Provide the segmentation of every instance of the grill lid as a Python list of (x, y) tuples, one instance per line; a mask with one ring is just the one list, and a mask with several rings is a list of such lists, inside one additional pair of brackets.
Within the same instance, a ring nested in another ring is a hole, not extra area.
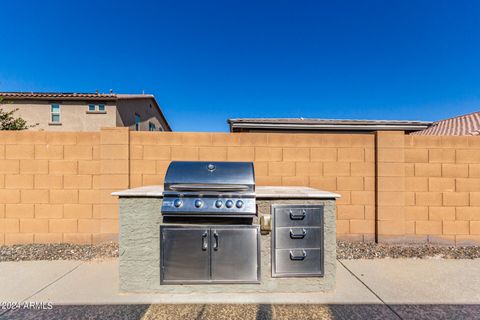
[(193, 162), (175, 161), (170, 164), (165, 177), (162, 207), (161, 211), (163, 216), (188, 217), (221, 217), (250, 218), (256, 214), (254, 167), (252, 162)]
[(235, 192), (248, 191), (253, 192), (255, 188), (254, 168), (252, 162), (207, 162), (177, 161), (173, 161), (169, 166), (165, 177), (164, 190), (177, 191), (195, 191), (199, 192), (204, 191), (224, 191)]

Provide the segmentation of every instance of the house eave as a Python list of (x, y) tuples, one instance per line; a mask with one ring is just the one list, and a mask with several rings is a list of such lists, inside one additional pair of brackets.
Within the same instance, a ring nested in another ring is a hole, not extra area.
[(239, 129), (274, 130), (292, 130), (315, 131), (323, 130), (334, 131), (414, 131), (423, 130), (429, 127), (429, 124), (413, 124), (409, 125), (401, 124), (375, 124), (363, 125), (341, 124), (289, 124), (281, 123), (283, 124), (251, 123), (234, 123), (230, 122), (230, 131), (234, 132)]

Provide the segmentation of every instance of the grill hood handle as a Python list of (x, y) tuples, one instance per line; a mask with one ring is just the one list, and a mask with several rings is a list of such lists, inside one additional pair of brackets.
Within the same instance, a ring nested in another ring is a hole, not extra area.
[(242, 185), (220, 184), (173, 184), (169, 186), (169, 190), (178, 191), (223, 191), (221, 190), (230, 191), (248, 191), (250, 187)]

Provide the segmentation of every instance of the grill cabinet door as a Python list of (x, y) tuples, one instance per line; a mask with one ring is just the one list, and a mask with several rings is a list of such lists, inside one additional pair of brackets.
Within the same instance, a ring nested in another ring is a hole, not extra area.
[(210, 232), (208, 228), (194, 227), (167, 227), (161, 226), (161, 252), (162, 256), (161, 269), (161, 283), (182, 283), (205, 282), (210, 280), (210, 260), (209, 256), (210, 252), (209, 236)]
[(212, 245), (211, 252), (212, 257), (211, 262), (212, 280), (215, 282), (235, 282), (254, 283), (259, 282), (259, 263), (259, 230), (257, 226), (240, 227), (224, 227), (220, 226), (217, 228), (211, 228), (211, 241)]

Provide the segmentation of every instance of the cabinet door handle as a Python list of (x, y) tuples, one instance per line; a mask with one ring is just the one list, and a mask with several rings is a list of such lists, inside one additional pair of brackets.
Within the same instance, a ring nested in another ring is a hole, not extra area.
[(202, 250), (205, 251), (208, 249), (208, 240), (207, 235), (208, 237), (208, 233), (206, 230), (205, 232), (202, 236)]
[(302, 210), (302, 213), (300, 214), (296, 214), (292, 212), (294, 211), (290, 210), (289, 212), (291, 220), (303, 220), (305, 218), (306, 214), (306, 210)]
[(307, 254), (305, 250), (302, 250), (302, 255), (294, 255), (296, 254), (292, 251), (290, 251), (290, 259), (293, 260), (303, 260), (305, 259)]
[(307, 233), (306, 229), (302, 229), (302, 233), (295, 233), (291, 228), (290, 231), (290, 237), (293, 239), (303, 239), (305, 237)]
[(213, 248), (216, 252), (218, 250), (219, 246), (219, 236), (215, 229), (213, 232), (214, 240)]

